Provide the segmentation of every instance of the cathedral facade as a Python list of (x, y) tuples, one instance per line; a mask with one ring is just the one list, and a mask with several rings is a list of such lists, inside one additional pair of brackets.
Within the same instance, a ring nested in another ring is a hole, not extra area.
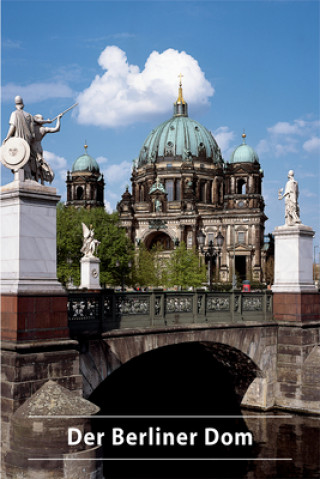
[(174, 105), (173, 117), (152, 130), (146, 139), (134, 164), (131, 178), (132, 193), (127, 189), (118, 205), (121, 226), (125, 227), (128, 235), (138, 248), (142, 241), (149, 250), (159, 242), (168, 255), (182, 240), (190, 248), (198, 248), (203, 255), (214, 259), (217, 281), (230, 282), (235, 273), (241, 280), (264, 281), (264, 225), (267, 218), (264, 212), (264, 202), (261, 190), (263, 174), (257, 153), (246, 143), (246, 135), (242, 134), (242, 144), (235, 149), (229, 161), (224, 161), (219, 146), (210, 132), (202, 125), (188, 116), (188, 106), (183, 97), (182, 86), (180, 81), (178, 98)]

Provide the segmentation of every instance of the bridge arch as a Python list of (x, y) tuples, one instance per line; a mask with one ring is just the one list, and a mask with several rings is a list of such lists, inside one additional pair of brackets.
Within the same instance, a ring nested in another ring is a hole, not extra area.
[[(136, 336), (132, 343), (127, 336), (126, 352), (118, 350), (119, 356), (115, 356), (116, 346), (110, 341), (104, 343), (103, 347), (114, 367), (113, 372), (97, 385), (87, 399), (100, 407), (100, 419), (92, 424), (96, 431), (109, 431), (114, 427), (122, 428), (127, 431), (147, 431), (152, 427), (160, 430), (179, 431), (200, 431), (205, 427), (214, 427), (218, 430), (248, 434), (249, 429), (245, 421), (241, 416), (240, 402), (251, 381), (261, 373), (256, 363), (240, 350), (225, 344), (205, 340), (179, 341), (177, 336), (171, 338), (170, 344), (159, 344), (151, 346), (149, 337), (149, 349), (141, 351), (139, 345), (140, 338)], [(201, 457), (212, 453), (200, 444), (196, 449), (185, 448), (179, 451), (179, 456), (188, 457), (192, 454)], [(221, 447), (214, 450), (218, 457), (235, 457), (239, 452), (239, 448), (231, 445), (229, 449)], [(229, 477), (230, 464), (224, 462), (215, 467), (216, 477)], [(148, 463), (144, 463), (135, 474), (145, 477), (154, 476), (155, 472)], [(254, 454), (255, 444), (240, 449), (246, 458)], [(156, 470), (157, 477), (163, 477), (166, 472), (161, 461)], [(180, 472), (182, 478), (190, 473), (190, 464), (185, 463)], [(168, 448), (159, 447), (155, 453), (167, 456)], [(203, 471), (193, 470), (195, 477), (207, 477)], [(110, 455), (110, 444), (103, 444), (105, 455)], [(128, 449), (126, 457), (136, 457), (137, 452)], [(104, 472), (110, 474), (110, 464), (104, 464)], [(225, 416), (237, 416), (231, 422)], [(147, 454), (154, 454), (153, 450), (147, 450)], [(246, 467), (246, 463), (240, 463), (239, 467)], [(180, 417), (185, 415), (190, 417), (186, 420)], [(144, 449), (137, 453), (146, 454)], [(193, 416), (207, 416), (203, 419)], [(175, 449), (168, 454), (177, 453)], [(131, 349), (136, 341), (136, 348)], [(222, 416), (220, 419), (212, 416)]]
[(211, 354), (214, 359), (232, 374), (238, 400), (248, 391), (255, 387), (255, 405), (263, 407), (268, 405), (260, 401), (256, 394), (260, 394), (261, 398), (266, 396), (263, 388), (271, 385), (275, 374), (275, 366), (274, 355), (276, 344), (276, 329), (270, 327), (268, 333), (264, 328), (254, 327), (248, 328), (219, 328), (209, 327), (189, 329), (176, 327), (165, 332), (136, 330), (125, 330), (107, 333), (105, 339), (89, 341), (80, 356), (80, 367), (84, 380), (84, 397), (89, 398), (93, 392), (111, 373), (130, 360), (148, 352), (167, 346), (185, 343), (198, 343)]
[[(145, 414), (150, 406), (150, 414), (158, 413), (177, 414), (185, 407), (185, 414), (196, 413), (201, 408), (202, 413), (207, 408), (207, 414), (212, 413), (237, 414), (243, 397), (251, 383), (261, 372), (258, 367), (249, 357), (239, 350), (224, 344), (207, 342), (189, 341), (159, 347), (135, 356), (117, 367), (90, 394), (89, 399), (102, 408), (107, 407), (110, 414), (115, 409), (118, 414)], [(129, 404), (133, 409), (128, 410), (128, 398), (122, 393), (126, 390), (131, 398)]]

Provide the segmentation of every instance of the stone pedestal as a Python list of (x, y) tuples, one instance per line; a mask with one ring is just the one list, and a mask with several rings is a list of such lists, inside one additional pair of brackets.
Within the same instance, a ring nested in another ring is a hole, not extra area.
[(100, 259), (94, 256), (85, 256), (80, 260), (81, 268), (81, 280), (80, 289), (98, 290), (101, 289), (100, 282)]
[(313, 281), (313, 240), (314, 232), (311, 227), (303, 225), (292, 225), (294, 226), (283, 225), (275, 228), (273, 233), (275, 238), (275, 262), (274, 283), (271, 290), (275, 293), (288, 293), (315, 292), (316, 288)]
[(304, 225), (285, 226), (276, 227), (274, 232), (275, 240), (275, 279), (272, 287), (273, 295), (273, 317), (278, 323), (277, 385), (275, 392), (275, 406), (303, 411), (319, 413), (320, 397), (319, 362), (320, 353), (319, 342), (320, 296), (316, 289), (313, 280), (313, 250), (312, 239), (314, 235), (312, 228)]
[(14, 294), (25, 293), (29, 294), (46, 293), (65, 293), (56, 276), (56, 206), (60, 198), (53, 187), (43, 186), (32, 180), (27, 180), (23, 182), (17, 180), (0, 188), (1, 216), (1, 241), (0, 245), (1, 251), (1, 274), (0, 278), (2, 294)]
[(1, 253), (0, 270), (0, 283), (2, 298), (1, 305), (2, 329), (2, 340), (15, 341), (57, 339), (69, 338), (67, 320), (67, 302), (66, 291), (58, 281), (56, 274), (57, 265), (56, 258), (56, 205), (60, 198), (54, 188), (41, 185), (31, 180), (21, 181), (16, 174), (14, 181), (0, 188), (1, 222), (0, 249)]

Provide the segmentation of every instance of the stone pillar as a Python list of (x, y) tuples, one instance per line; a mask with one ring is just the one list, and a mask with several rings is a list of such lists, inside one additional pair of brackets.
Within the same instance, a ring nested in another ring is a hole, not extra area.
[(80, 260), (81, 268), (81, 279), (80, 290), (85, 288), (91, 290), (96, 290), (101, 289), (100, 282), (100, 259), (94, 256), (85, 256)]
[(1, 302), (1, 362), (2, 386), (1, 390), (2, 456), (6, 453), (9, 443), (9, 433), (12, 415), (46, 380), (54, 378), (70, 389), (82, 393), (82, 379), (79, 373), (79, 361), (76, 349), (78, 343), (69, 339), (66, 291), (58, 281), (56, 275), (56, 205), (60, 198), (56, 193), (55, 188), (43, 186), (32, 180), (22, 181), (19, 175), (15, 175), (15, 181), (0, 188), (1, 216), (1, 234), (0, 238), (1, 258), (1, 269), (0, 282), (2, 295)]
[(278, 323), (278, 344), (277, 367), (278, 380), (276, 392), (276, 406), (305, 411), (320, 413), (320, 373), (319, 360), (320, 356), (319, 337), (320, 305), (320, 297), (313, 282), (313, 255), (312, 240), (314, 233), (311, 227), (299, 224), (291, 226), (287, 225), (277, 227), (274, 232), (275, 240), (275, 281), (272, 287), (273, 295), (273, 310), (274, 318)]
[(1, 272), (0, 281), (2, 296), (1, 308), (2, 322), (2, 339), (11, 341), (37, 339), (61, 339), (69, 337), (67, 325), (66, 304), (66, 292), (57, 279), (56, 272), (56, 205), (60, 198), (56, 193), (55, 188), (40, 185), (33, 181), (13, 182), (0, 188), (1, 218), (1, 235), (0, 239), (1, 259)]

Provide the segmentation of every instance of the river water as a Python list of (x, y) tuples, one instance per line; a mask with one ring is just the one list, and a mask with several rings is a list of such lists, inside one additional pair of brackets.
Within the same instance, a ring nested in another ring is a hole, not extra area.
[[(254, 436), (254, 445), (250, 447), (231, 448), (227, 450), (211, 448), (212, 452), (205, 448), (190, 448), (188, 452), (183, 448), (165, 448), (149, 451), (143, 447), (135, 451), (130, 447), (126, 449), (124, 454), (119, 453), (122, 459), (104, 463), (104, 471), (105, 479), (155, 478), (160, 479), (203, 479), (297, 479), (320, 478), (320, 416), (313, 416), (293, 414), (286, 411), (271, 411), (264, 413), (243, 409), (242, 413), (247, 428)], [(186, 430), (186, 426), (191, 423), (189, 418), (180, 423), (176, 423), (176, 428), (172, 421), (168, 422), (157, 420), (157, 424), (165, 430)], [(230, 430), (232, 419), (221, 419), (215, 420), (214, 425), (220, 430)], [(147, 423), (143, 426), (134, 420), (128, 430), (147, 430)], [(196, 423), (192, 422), (191, 430), (201, 430), (201, 419)], [(104, 453), (104, 457), (117, 456), (108, 446)], [(203, 424), (214, 426), (207, 418)], [(127, 419), (123, 424), (129, 424)], [(148, 460), (141, 459), (148, 457)]]
[[(258, 413), (242, 409), (242, 412), (249, 430), (253, 433), (255, 440), (260, 445), (260, 450), (257, 456), (258, 460), (248, 462), (248, 472), (241, 476), (241, 479), (287, 479), (292, 478), (297, 479), (320, 478), (320, 416), (312, 416), (293, 414), (289, 412), (283, 412), (276, 411), (265, 413)], [(273, 460), (260, 460), (264, 458), (275, 459), (291, 459), (287, 461)]]

